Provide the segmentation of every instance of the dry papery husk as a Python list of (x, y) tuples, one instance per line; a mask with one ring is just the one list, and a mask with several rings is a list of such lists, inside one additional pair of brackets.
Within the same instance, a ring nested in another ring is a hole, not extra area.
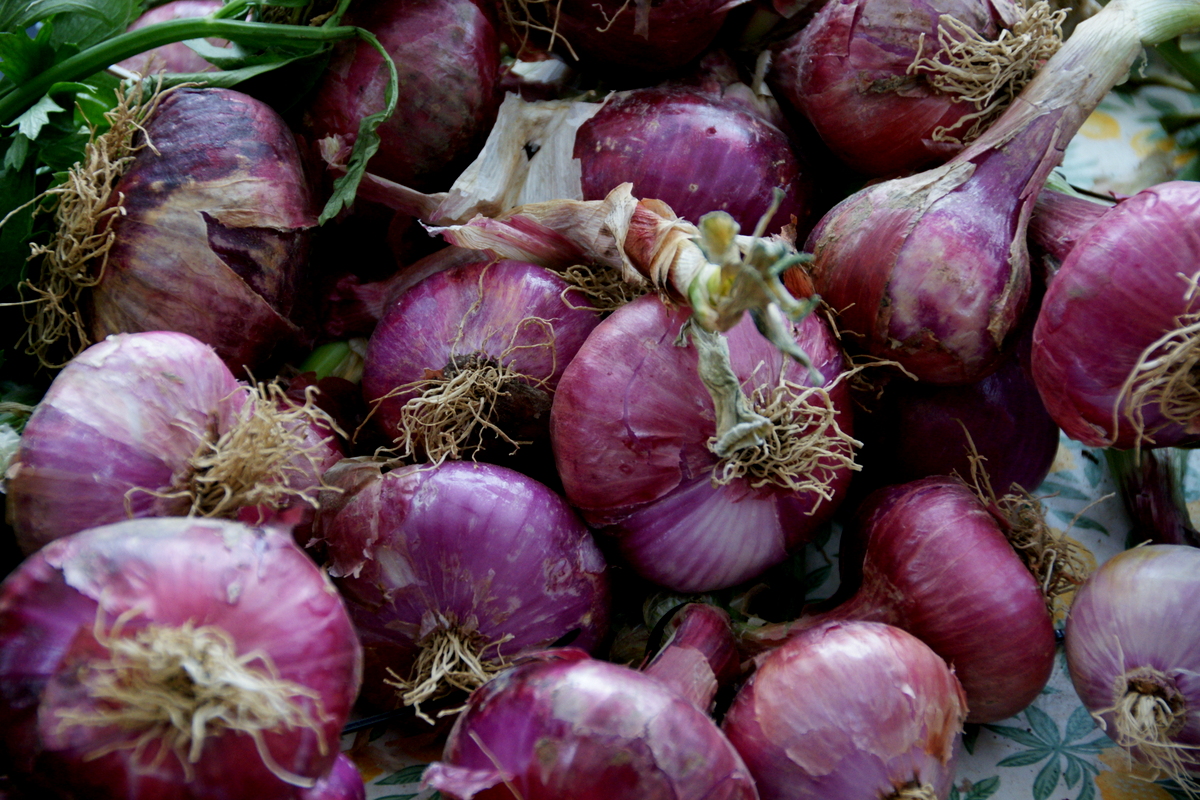
[(886, 796), (884, 800), (937, 800), (937, 794), (935, 789), (931, 784), (910, 782), (892, 793)]
[(92, 343), (83, 316), (83, 295), (101, 282), (116, 235), (114, 224), (124, 213), (124, 196), (113, 194), (117, 184), (140, 150), (154, 147), (143, 128), (168, 94), (188, 84), (163, 89), (161, 82), (148, 89), (142, 80), (116, 89), (116, 106), (103, 115), (110, 127), (101, 134), (94, 125), (82, 159), (70, 168), (64, 181), (31, 201), (35, 213), (54, 213), (55, 231), (47, 244), (32, 243), (30, 260), (41, 259), (39, 277), (19, 283), (28, 327), (22, 336), (28, 350), (44, 367), (59, 368)]
[[(1093, 711), (1092, 716), (1123, 750), (1127, 760), (1126, 767), (1131, 772), (1139, 766), (1145, 766), (1158, 773), (1157, 778), (1173, 779), (1188, 798), (1200, 798), (1200, 782), (1195, 773), (1200, 773), (1200, 746), (1177, 743), (1170, 738), (1181, 730), (1187, 721), (1188, 711), (1185, 699), (1175, 687), (1172, 678), (1151, 667), (1143, 666), (1117, 677), (1113, 686), (1114, 705)], [(1125, 661), (1117, 640), (1118, 662)], [(1136, 749), (1138, 756), (1134, 761), (1131, 749)]]
[(1090, 572), (1090, 566), (1083, 548), (1065, 533), (1056, 533), (1046, 521), (1042, 503), (1015, 482), (1006, 494), (997, 497), (985, 467), (986, 458), (978, 454), (968, 431), (963, 425), (970, 452), (969, 458), (971, 471), (969, 485), (986, 508), (997, 518), (1006, 537), (1038, 582), (1048, 607), (1053, 612), (1056, 599), (1073, 592), (1085, 582)]
[[(185, 469), (178, 473), (172, 486), (163, 490), (136, 488), (127, 493), (127, 503), (133, 493), (144, 492), (161, 498), (179, 500), (186, 508), (182, 513), (192, 516), (232, 518), (244, 507), (265, 507), (280, 509), (298, 501), (317, 509), (319, 492), (324, 489), (341, 491), (325, 484), (322, 475), (322, 458), (328, 438), (315, 442), (308, 437), (313, 425), (345, 437), (330, 416), (315, 404), (316, 387), (306, 387), (304, 404), (297, 405), (277, 383), (259, 383), (246, 389), (247, 395), (236, 423), (221, 434), (213, 428), (197, 433), (202, 442)], [(299, 489), (290, 484), (298, 477), (303, 485)]]
[(966, 144), (978, 137), (1002, 112), (1063, 43), (1062, 24), (1067, 14), (1066, 10), (1055, 11), (1047, 0), (1018, 1), (1017, 17), (1010, 28), (1002, 29), (996, 40), (989, 40), (967, 25), (946, 14), (939, 18), (937, 46), (931, 56), (924, 53), (925, 35), (921, 35), (917, 54), (907, 73), (922, 76), (937, 90), (974, 106), (976, 110), (955, 123), (954, 129), (970, 122), (970, 127), (961, 135), (951, 136), (945, 127), (936, 129), (932, 135), (933, 140)]
[[(403, 678), (389, 667), (387, 671), (391, 678), (386, 684), (397, 689), (400, 702), (406, 707), (411, 706), (419, 717), (432, 724), (435, 720), (422, 711), (420, 703), (432, 701), (458, 691), (468, 694), (481, 686), (510, 663), (497, 651), (500, 645), (513, 638), (511, 634), (492, 642), (476, 631), (466, 629), (448, 620), (442, 625), (426, 635), (418, 644), (419, 652), (409, 678)], [(464, 706), (438, 710), (437, 719), (459, 713)], [(497, 654), (490, 657), (486, 653), (494, 648)]]
[[(108, 658), (89, 661), (79, 675), (93, 704), (88, 710), (64, 709), (58, 711), (59, 731), (75, 727), (119, 727), (130, 735), (86, 754), (89, 761), (120, 750), (132, 750), (133, 762), (154, 769), (170, 756), (177, 758), (189, 782), (195, 778), (194, 765), (202, 758), (205, 742), (228, 731), (250, 736), (263, 763), (277, 778), (293, 786), (312, 787), (316, 780), (288, 772), (273, 759), (265, 743), (263, 734), (287, 728), (313, 730), (321, 753), (329, 751), (320, 722), (324, 715), (319, 694), (310, 688), (282, 679), (270, 658), (259, 652), (239, 654), (231, 635), (218, 627), (187, 622), (178, 627), (150, 623), (128, 636), (123, 628), (141, 612), (135, 608), (120, 615), (106, 633), (103, 623), (103, 610), (98, 610), (93, 636), (108, 653)], [(145, 759), (148, 751), (154, 754), (148, 765)]]

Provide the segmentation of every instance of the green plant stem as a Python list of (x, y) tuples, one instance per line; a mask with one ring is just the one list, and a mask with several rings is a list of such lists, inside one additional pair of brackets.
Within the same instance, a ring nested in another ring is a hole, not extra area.
[(1191, 84), (1194, 89), (1200, 91), (1200, 65), (1195, 56), (1183, 51), (1177, 38), (1158, 44), (1156, 50), (1171, 67)]
[(42, 97), (57, 83), (82, 80), (127, 58), (165, 44), (196, 39), (221, 38), (249, 45), (278, 45), (282, 42), (324, 43), (353, 38), (360, 35), (360, 29), (352, 26), (320, 27), (297, 26), (208, 18), (194, 18), (169, 21), (116, 36), (79, 53), (55, 65), (28, 82), (11, 90), (0, 98), (0, 125), (9, 125)]

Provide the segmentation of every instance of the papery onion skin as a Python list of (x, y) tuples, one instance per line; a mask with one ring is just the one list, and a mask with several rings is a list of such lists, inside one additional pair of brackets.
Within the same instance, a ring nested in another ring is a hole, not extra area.
[[(710, 485), (718, 460), (707, 444), (716, 433), (712, 399), (699, 378), (695, 346), (677, 347), (674, 343), (689, 310), (665, 305), (655, 296), (644, 296), (624, 306), (598, 326), (563, 375), (551, 412), (551, 437), (566, 496), (588, 522), (617, 537), (622, 554), (642, 576), (681, 592), (704, 591), (736, 584), (782, 560), (832, 514), (849, 483), (851, 469), (842, 464), (829, 464), (830, 501), (821, 501), (815, 493), (768, 485), (756, 490), (740, 477), (718, 488)], [(773, 386), (782, 370), (789, 381), (808, 386), (808, 372), (764, 340), (747, 316), (727, 334), (734, 371), (746, 387)], [(842, 354), (823, 320), (813, 314), (796, 327), (797, 340), (823, 376), (841, 431), (852, 432), (852, 419), (845, 382), (834, 383), (843, 370)]]
[(810, 172), (794, 151), (786, 134), (766, 120), (710, 93), (686, 87), (665, 84), (610, 96), (598, 113), (581, 126), (575, 137), (575, 155), (581, 165), (584, 200), (602, 200), (617, 185), (632, 181), (634, 197), (662, 199), (679, 216), (696, 224), (704, 214), (716, 210), (727, 211), (747, 234), (753, 230), (772, 203), (772, 187), (782, 188), (785, 196), (765, 232), (777, 233), (795, 217), (801, 237), (810, 228), (814, 188)]
[[(1200, 549), (1184, 545), (1161, 545), (1140, 546), (1117, 554), (1096, 569), (1075, 596), (1067, 621), (1065, 647), (1068, 670), (1074, 687), (1085, 707), (1103, 721), (1102, 729), (1116, 740), (1118, 727), (1112, 708), (1126, 691), (1129, 679), (1147, 668), (1157, 674), (1158, 682), (1182, 705), (1182, 726), (1168, 735), (1195, 781), (1200, 777), (1200, 634), (1195, 624), (1195, 611), (1200, 601)], [(1143, 757), (1139, 747), (1132, 749), (1136, 757)]]
[(426, 769), (422, 781), (456, 800), (492, 800), (517, 796), (529, 800), (705, 800), (751, 800), (758, 796), (745, 765), (714, 723), (700, 711), (654, 679), (623, 666), (587, 658), (582, 652), (559, 650), (510, 668), (476, 691), (455, 724), (441, 760)]
[(329, 550), (329, 570), (347, 601), (365, 647), (367, 673), (363, 697), (377, 706), (395, 706), (396, 690), (383, 685), (389, 670), (406, 678), (427, 634), (447, 624), (475, 633), (492, 646), (483, 654), (486, 659), (505, 658), (547, 647), (570, 633), (579, 647), (591, 650), (607, 631), (610, 603), (607, 565), (586, 527), (558, 495), (530, 478), (504, 467), (474, 462), (446, 462), (438, 466), (423, 465), (384, 471), (377, 463), (348, 459), (326, 473), (328, 482), (345, 492), (326, 501), (317, 516), (316, 532)]
[[(1075, 244), (1048, 287), (1034, 331), (1033, 375), (1048, 410), (1068, 436), (1090, 446), (1159, 447), (1191, 443), (1200, 439), (1200, 418), (1179, 423), (1164, 416), (1156, 402), (1148, 401), (1132, 408), (1128, 396), (1120, 398), (1121, 389), (1145, 350), (1158, 339), (1181, 327), (1180, 317), (1200, 311), (1200, 298), (1188, 296), (1200, 256), (1200, 187), (1193, 182), (1172, 181), (1149, 188), (1115, 205)], [(1144, 431), (1141, 435), (1127, 415), (1135, 412), (1144, 418)]]
[[(219, 68), (206, 60), (184, 42), (177, 42), (155, 48), (119, 62), (117, 66), (133, 72), (150, 75), (162, 71), (170, 73), (189, 73), (213, 71)], [(171, 0), (148, 10), (137, 18), (129, 27), (129, 31), (137, 30), (146, 26), (173, 20), (207, 16), (223, 6), (222, 0)], [(210, 38), (210, 43), (216, 46), (228, 46), (228, 41)]]
[(958, 747), (967, 705), (961, 686), (946, 663), (919, 639), (897, 628), (875, 622), (831, 622), (805, 631), (762, 657), (749, 681), (740, 689), (721, 726), (751, 770), (763, 800), (852, 800), (869, 797), (887, 798), (906, 784), (931, 787), (936, 798), (948, 798), (955, 773)]
[[(249, 411), (250, 389), (237, 381), (212, 347), (184, 333), (157, 331), (114, 335), (86, 349), (61, 370), (31, 416), (6, 475), (7, 517), (26, 555), (57, 538), (92, 527), (133, 517), (186, 515), (193, 498), (164, 496), (189, 474), (191, 458), (203, 449), (207, 437), (227, 433)], [(304, 434), (313, 459), (298, 451), (289, 483), (299, 490), (312, 489), (320, 481), (318, 472), (340, 458), (341, 451), (331, 432), (306, 426)]]
[[(315, 780), (333, 767), (340, 735), (361, 681), (362, 653), (344, 605), (331, 583), (282, 529), (254, 529), (237, 522), (166, 518), (132, 520), (89, 530), (55, 541), (33, 555), (0, 585), (0, 629), (7, 639), (0, 662), (0, 729), (14, 773), (38, 792), (62, 792), (71, 797), (173, 800), (208, 798), (303, 798), (302, 789), (283, 782), (260, 760), (250, 736), (225, 732), (207, 736), (192, 782), (186, 781), (179, 761), (170, 754), (156, 767), (131, 762), (132, 733), (117, 728), (62, 725), (58, 715), (63, 710), (95, 711), (101, 703), (89, 695), (86, 664), (109, 653), (94, 636), (99, 616), (107, 636), (121, 613), (135, 609), (118, 634), (125, 639), (150, 623), (175, 627), (189, 623), (219, 627), (231, 636), (239, 654), (258, 652), (270, 658), (280, 678), (315, 690), (322, 704), (317, 727), (327, 747), (321, 754), (315, 729), (293, 728), (263, 733), (269, 752), (282, 769)], [(92, 759), (99, 747), (121, 742), (127, 747)]]
[[(829, 148), (851, 168), (866, 175), (897, 175), (944, 161), (963, 147), (954, 137), (966, 133), (962, 117), (975, 111), (975, 106), (936, 89), (921, 75), (908, 71), (920, 52), (929, 57), (937, 51), (939, 17), (945, 13), (991, 40), (1000, 33), (1002, 21), (997, 5), (1010, 7), (1009, 3), (973, 0), (941, 0), (897, 3), (892, 0), (832, 0), (821, 7), (815, 17), (785, 43), (773, 63), (769, 81), (778, 94), (807, 117)], [(950, 138), (935, 141), (934, 133), (944, 127)]]
[[(396, 111), (379, 127), (380, 148), (368, 163), (370, 172), (421, 191), (445, 187), (473, 155), (495, 118), (499, 106), (500, 48), (499, 36), (486, 14), (471, 0), (388, 1), (356, 4), (345, 20), (373, 32), (396, 65), (400, 89)], [(304, 116), (305, 127), (314, 138), (337, 135), (348, 143), (356, 140), (361, 119), (384, 110), (388, 74), (379, 51), (364, 41), (339, 46)]]
[(308, 301), (301, 297), (302, 274), (307, 258), (310, 229), (316, 226), (316, 216), (295, 140), (282, 118), (266, 104), (233, 90), (180, 88), (170, 92), (146, 127), (146, 135), (155, 146), (143, 148), (116, 186), (114, 197), (123, 197), (123, 213), (113, 225), (117, 235), (99, 283), (90, 290), (90, 333), (95, 342), (112, 333), (169, 330), (187, 333), (214, 346), (239, 378), (303, 343), (307, 339), (293, 319)]
[(859, 506), (853, 528), (848, 532), (850, 552), (863, 558), (861, 583), (853, 595), (826, 611), (804, 616), (789, 625), (765, 627), (750, 637), (761, 645), (781, 641), (789, 629), (794, 632), (832, 620), (870, 620), (894, 625), (920, 638), (952, 666), (967, 695), (970, 722), (994, 722), (1014, 715), (1034, 701), (1050, 677), (1055, 651), (1054, 626), (1040, 586), (975, 493), (958, 479), (935, 476), (876, 491)]

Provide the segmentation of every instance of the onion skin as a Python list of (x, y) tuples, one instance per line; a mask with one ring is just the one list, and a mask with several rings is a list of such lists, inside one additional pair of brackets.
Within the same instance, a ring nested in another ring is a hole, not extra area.
[(893, 798), (897, 789), (911, 783), (931, 786), (937, 798), (949, 797), (966, 708), (962, 687), (947, 664), (919, 639), (887, 624), (849, 621), (832, 622), (803, 632), (764, 656), (748, 682), (739, 691), (721, 726), (751, 770), (763, 800)]
[(327, 472), (327, 482), (345, 492), (328, 500), (317, 515), (316, 532), (328, 548), (330, 573), (346, 598), (365, 647), (367, 676), (363, 697), (376, 706), (394, 706), (396, 691), (383, 685), (388, 669), (407, 677), (425, 636), (448, 620), (496, 645), (484, 656), (509, 658), (548, 646), (576, 630), (575, 644), (586, 650), (595, 646), (607, 630), (609, 611), (608, 569), (588, 530), (558, 495), (530, 478), (507, 468), (474, 462), (449, 462), (383, 471), (377, 463), (348, 459)]
[[(416, 189), (430, 190), (450, 181), (473, 155), (494, 120), (500, 103), (500, 40), (490, 20), (472, 0), (387, 1), (356, 4), (345, 20), (374, 34), (395, 63), (399, 74), (399, 96), (395, 112), (379, 128), (380, 148), (368, 163), (371, 173)], [(304, 116), (305, 128), (316, 138), (337, 135), (350, 144), (357, 138), (360, 120), (383, 109), (388, 76), (380, 53), (364, 41), (339, 46)]]
[[(834, 511), (849, 483), (851, 469), (839, 464), (829, 464), (831, 501), (821, 502), (815, 493), (768, 486), (755, 490), (741, 477), (715, 489), (710, 482), (719, 460), (707, 443), (717, 433), (712, 401), (698, 375), (696, 348), (673, 345), (689, 310), (668, 306), (649, 294), (622, 307), (597, 327), (564, 373), (551, 412), (551, 435), (558, 469), (567, 498), (589, 523), (616, 537), (622, 554), (642, 576), (680, 592), (699, 592), (734, 585), (780, 562)], [(745, 388), (774, 385), (782, 368), (787, 379), (808, 386), (808, 371), (785, 357), (756, 331), (748, 316), (727, 333), (734, 371)], [(843, 369), (841, 352), (821, 317), (812, 315), (797, 327), (797, 340), (825, 379), (841, 430), (851, 432), (852, 422), (845, 382), (830, 386)]]
[(301, 800), (366, 800), (366, 792), (364, 780), (355, 763), (344, 753), (339, 753), (330, 771), (313, 787), (302, 794)]
[(632, 181), (634, 197), (661, 199), (680, 217), (696, 223), (704, 214), (718, 209), (730, 213), (745, 232), (752, 231), (771, 205), (773, 186), (784, 189), (784, 200), (765, 231), (774, 234), (796, 217), (801, 236), (809, 229), (814, 190), (810, 173), (794, 152), (785, 133), (766, 120), (729, 101), (720, 100), (707, 92), (680, 86), (660, 85), (611, 96), (594, 116), (581, 126), (575, 138), (575, 157), (581, 161), (583, 200), (603, 200), (615, 186)]
[(852, 548), (863, 554), (861, 584), (853, 595), (831, 609), (781, 626), (767, 626), (751, 633), (748, 640), (757, 646), (783, 641), (788, 634), (832, 620), (867, 620), (891, 624), (917, 636), (953, 667), (968, 697), (968, 722), (993, 722), (1013, 716), (1032, 702), (1047, 682), (1053, 666), (1055, 643), (1053, 623), (1040, 587), (977, 496), (958, 479), (931, 477), (874, 492), (859, 508)]
[(728, 614), (715, 606), (695, 602), (687, 604), (673, 613), (666, 625), (670, 634), (667, 641), (641, 669), (643, 673), (657, 678), (706, 713), (712, 714), (718, 689), (733, 682), (741, 673), (740, 657)]
[[(1119, 393), (1144, 350), (1159, 338), (1181, 327), (1177, 318), (1200, 310), (1200, 299), (1185, 297), (1200, 254), (1200, 191), (1194, 182), (1168, 182), (1145, 190), (1113, 207), (1075, 244), (1047, 289), (1034, 331), (1033, 374), (1048, 410), (1068, 436), (1090, 446), (1126, 448), (1172, 446), (1200, 441), (1200, 420), (1173, 422), (1162, 414), (1156, 402), (1145, 402), (1133, 410), (1127, 397), (1118, 404)], [(1128, 416), (1134, 410), (1144, 418), (1144, 433), (1141, 438)]]
[(1001, 8), (1013, 12), (1009, 3), (986, 0), (940, 0), (896, 3), (892, 0), (833, 0), (824, 4), (813, 19), (784, 44), (773, 64), (769, 80), (778, 94), (806, 116), (828, 147), (851, 168), (866, 175), (895, 175), (941, 163), (962, 148), (962, 144), (932, 139), (936, 129), (945, 128), (950, 137), (962, 136), (969, 125), (960, 126), (961, 117), (975, 111), (974, 106), (933, 88), (921, 75), (907, 73), (920, 51), (919, 38), (924, 34), (926, 57), (937, 46), (939, 15), (948, 14), (988, 39), (996, 39), (1002, 27)]
[(751, 800), (758, 796), (743, 762), (710, 718), (654, 679), (623, 666), (586, 658), (582, 652), (559, 650), (510, 668), (474, 692), (451, 732), (442, 759), (426, 769), (422, 782), (457, 800), (495, 800), (517, 796), (529, 800), (703, 800)]
[[(183, 42), (176, 42), (155, 48), (119, 62), (117, 66), (141, 74), (152, 74), (162, 71), (170, 73), (192, 73), (213, 71), (218, 69)], [(222, 0), (170, 0), (143, 13), (127, 28), (130, 32), (150, 25), (173, 20), (208, 16), (223, 6)], [(228, 46), (228, 42), (220, 39), (208, 39), (214, 46)]]
[(264, 737), (272, 755), (282, 768), (316, 780), (333, 767), (338, 740), (361, 682), (362, 654), (345, 607), (331, 583), (283, 530), (254, 529), (235, 522), (171, 518), (133, 520), (92, 529), (51, 543), (30, 558), (0, 585), (0, 629), (7, 637), (0, 666), (0, 722), (15, 776), (33, 783), (36, 793), (59, 792), (68, 797), (176, 800), (207, 798), (303, 798), (302, 789), (284, 783), (262, 763), (249, 736), (227, 732), (207, 737), (193, 782), (187, 782), (179, 762), (170, 755), (158, 767), (135, 770), (128, 749), (89, 759), (98, 747), (137, 735), (116, 727), (59, 726), (58, 712), (67, 709), (88, 710), (99, 702), (87, 694), (86, 663), (106, 653), (93, 634), (99, 612), (109, 627), (124, 610), (140, 609), (120, 632), (127, 637), (150, 622), (176, 627), (188, 622), (219, 627), (232, 637), (240, 654), (259, 651), (270, 657), (281, 678), (314, 689), (323, 701), (319, 729), (328, 747), (321, 755), (314, 729), (269, 730)]
[[(1200, 636), (1194, 623), (1195, 610), (1200, 600), (1200, 549), (1183, 545), (1146, 545), (1121, 552), (1097, 568), (1075, 596), (1067, 622), (1065, 648), (1068, 670), (1074, 687), (1085, 707), (1104, 722), (1101, 727), (1115, 742), (1118, 726), (1111, 709), (1126, 691), (1128, 678), (1147, 668), (1158, 673), (1162, 686), (1180, 702), (1183, 716), (1179, 730), (1171, 732), (1167, 739), (1181, 748), (1177, 751), (1194, 780), (1200, 775), (1200, 684), (1196, 662), (1200, 659)], [(1136, 746), (1131, 753), (1140, 760), (1144, 754)]]
[(303, 342), (305, 337), (290, 318), (303, 304), (298, 291), (308, 251), (309, 231), (317, 222), (294, 138), (280, 116), (264, 103), (232, 90), (179, 88), (165, 98), (145, 131), (155, 147), (144, 147), (119, 182), (113, 196), (124, 196), (124, 212), (114, 225), (117, 235), (100, 282), (90, 291), (90, 333), (95, 342), (112, 333), (164, 330), (184, 332), (212, 345), (239, 377)]

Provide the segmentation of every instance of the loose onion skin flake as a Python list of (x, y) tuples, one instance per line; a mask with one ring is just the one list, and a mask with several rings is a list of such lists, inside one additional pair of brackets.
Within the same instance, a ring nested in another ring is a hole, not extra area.
[[(580, 648), (592, 649), (608, 629), (609, 609), (608, 567), (585, 525), (557, 494), (532, 479), (504, 467), (468, 461), (387, 469), (376, 462), (348, 458), (327, 473), (328, 483), (344, 492), (324, 501), (315, 528), (328, 550), (330, 573), (345, 596), (365, 647), (367, 675), (363, 697), (376, 706), (414, 705), (446, 694), (449, 688), (473, 689), (506, 661), (528, 651), (544, 648), (569, 635)], [(429, 662), (436, 656), (449, 665), (439, 669)]]
[(945, 662), (916, 637), (890, 625), (872, 622), (830, 622), (807, 630), (761, 657), (753, 675), (737, 694), (721, 726), (751, 770), (763, 800), (856, 800), (863, 798), (930, 800), (949, 797), (967, 705), (961, 686)]
[(158, 331), (114, 335), (82, 352), (60, 372), (30, 418), (6, 476), (7, 516), (26, 555), (62, 535), (133, 517), (199, 515), (233, 517), (244, 507), (310, 505), (315, 501), (321, 473), (342, 455), (331, 429), (320, 425), (329, 416), (289, 404), (290, 411), (273, 414), (278, 395), (265, 395), (237, 381), (213, 348), (184, 333)]
[(5, 642), (0, 660), (0, 730), (11, 773), (40, 797), (52, 793), (98, 800), (188, 800), (204, 798), (300, 798), (334, 766), (340, 735), (361, 682), (362, 652), (344, 604), (328, 579), (282, 528), (260, 529), (229, 521), (164, 518), (132, 520), (88, 530), (53, 542), (28, 559), (0, 585), (0, 626)]
[(1153, 186), (1109, 208), (1072, 247), (1048, 287), (1034, 331), (1033, 375), (1048, 410), (1067, 435), (1092, 447), (1112, 446), (1123, 449), (1192, 443), (1200, 439), (1200, 395), (1193, 374), (1198, 352), (1197, 323), (1200, 301), (1195, 292), (1200, 254), (1200, 189), (1195, 183), (1178, 181)]
[(755, 800), (758, 796), (745, 764), (709, 717), (655, 679), (624, 666), (591, 659), (579, 650), (550, 651), (510, 668), (475, 692), (452, 730), (442, 758), (426, 769), (422, 780), (454, 800), (558, 800), (569, 797), (573, 800)]
[(746, 634), (752, 649), (782, 643), (789, 635), (829, 621), (866, 620), (892, 624), (920, 638), (952, 666), (967, 695), (970, 722), (994, 722), (1016, 714), (1036, 698), (1050, 677), (1055, 651), (1054, 627), (1041, 586), (1009, 542), (999, 524), (972, 489), (956, 479), (937, 476), (879, 490), (865, 500), (858, 512), (849, 551), (861, 565), (861, 583), (850, 597), (828, 610), (807, 614), (790, 623), (763, 626)]
[(145, 130), (152, 147), (143, 147), (116, 186), (113, 198), (122, 197), (123, 213), (112, 223), (117, 235), (97, 283), (89, 292), (91, 341), (99, 341), (111, 333), (168, 330), (184, 332), (212, 345), (238, 377), (305, 341), (304, 335), (292, 318), (307, 302), (299, 295), (311, 230), (316, 224), (316, 215), (294, 137), (280, 116), (266, 104), (233, 90), (179, 88), (165, 97)]
[(1101, 565), (1076, 595), (1067, 621), (1065, 646), (1068, 669), (1076, 692), (1107, 734), (1139, 762), (1154, 766), (1184, 784), (1193, 795), (1200, 786), (1200, 634), (1195, 623), (1200, 594), (1200, 549), (1184, 545), (1139, 546), (1118, 554)]
[(813, 314), (793, 331), (823, 380), (822, 386), (812, 390), (808, 370), (784, 356), (756, 331), (748, 316), (730, 330), (728, 340), (734, 373), (748, 394), (763, 393), (754, 403), (766, 410), (770, 397), (778, 401), (777, 439), (771, 453), (790, 453), (799, 463), (780, 468), (792, 484), (773, 482), (771, 464), (718, 458), (709, 445), (718, 432), (713, 402), (699, 376), (697, 347), (674, 344), (689, 311), (648, 295), (625, 305), (597, 327), (565, 372), (550, 415), (555, 458), (568, 500), (592, 523), (616, 538), (622, 554), (640, 575), (678, 591), (708, 591), (745, 581), (785, 558), (789, 551), (807, 541), (811, 532), (832, 514), (849, 483), (855, 441), (848, 436), (852, 426), (841, 353), (822, 318)]

